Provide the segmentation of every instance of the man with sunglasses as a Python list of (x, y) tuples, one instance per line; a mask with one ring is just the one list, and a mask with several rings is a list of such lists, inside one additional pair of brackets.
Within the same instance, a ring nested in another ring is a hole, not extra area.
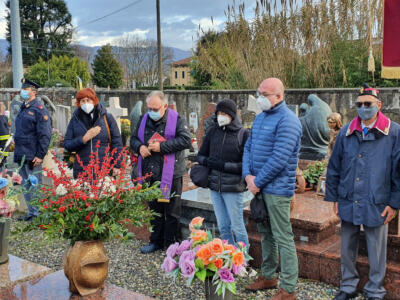
[(360, 234), (360, 225), (363, 225), (367, 246), (370, 269), (369, 274), (369, 281), (365, 284), (364, 289), (367, 299), (371, 300), (384, 298), (386, 291), (383, 284), (386, 268), (386, 254), (388, 230), (388, 224), (395, 216), (397, 211), (400, 207), (400, 179), (399, 172), (400, 148), (400, 126), (392, 121), (381, 112), (382, 103), (378, 96), (379, 91), (364, 84), (357, 99), (356, 104), (358, 116), (340, 130), (328, 164), (325, 200), (334, 203), (334, 212), (341, 218), (341, 275), (340, 290), (334, 299), (339, 300), (352, 299), (357, 296), (356, 290), (359, 278), (356, 268)]
[(180, 198), (182, 191), (182, 178), (186, 172), (186, 168), (184, 158), (184, 150), (191, 146), (191, 136), (185, 120), (175, 111), (168, 108), (168, 100), (162, 91), (152, 91), (146, 99), (147, 111), (141, 118), (135, 130), (132, 134), (130, 142), (131, 149), (136, 153), (140, 154), (138, 158), (138, 172), (140, 177), (151, 173), (150, 183), (161, 181), (160, 187), (163, 193), (163, 197), (150, 202), (149, 207), (159, 214), (151, 222), (153, 231), (150, 237), (150, 243), (141, 248), (142, 253), (150, 253), (168, 246), (173, 243), (179, 240), (179, 219), (181, 211)]

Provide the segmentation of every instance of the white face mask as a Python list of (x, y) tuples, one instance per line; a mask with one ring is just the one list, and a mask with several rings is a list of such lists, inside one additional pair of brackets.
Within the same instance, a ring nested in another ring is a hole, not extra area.
[(270, 107), (272, 106), (270, 100), (266, 97), (262, 95), (259, 95), (257, 99), (257, 104), (262, 111), (266, 111), (272, 108)]
[(88, 103), (83, 103), (85, 104), (81, 105), (81, 109), (86, 113), (89, 114), (93, 111), (94, 107), (94, 104)]
[(222, 115), (218, 115), (217, 118), (218, 123), (220, 127), (222, 127), (230, 124), (231, 121), (229, 117), (227, 116)]

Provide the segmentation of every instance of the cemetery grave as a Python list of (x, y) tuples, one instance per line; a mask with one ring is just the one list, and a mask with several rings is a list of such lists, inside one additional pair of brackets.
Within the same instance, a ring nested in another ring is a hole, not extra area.
[[(326, 203), (312, 191), (297, 195), (291, 218), (299, 260), (300, 277), (327, 283), (333, 286), (301, 280), (297, 291), (299, 299), (330, 299), (336, 291), (340, 277), (340, 230), (339, 219), (333, 215), (330, 203)], [(159, 252), (146, 257), (140, 254), (138, 249), (148, 238), (148, 228), (130, 228), (136, 235), (136, 239), (130, 244), (123, 244), (117, 241), (106, 245), (107, 251), (115, 252), (116, 261), (111, 260), (110, 278), (99, 296), (103, 299), (152, 299), (146, 295), (159, 299), (204, 299), (203, 289), (197, 286), (188, 289), (181, 282), (175, 296), (171, 298), (173, 287), (169, 286), (169, 281), (161, 278), (160, 270), (163, 254)], [(66, 249), (62, 243), (56, 251), (52, 250), (35, 258), (31, 251), (23, 245), (25, 241), (13, 244), (10, 251), (18, 256), (10, 255), (10, 261), (0, 266), (0, 299), (55, 299), (71, 299), (67, 281), (60, 266), (60, 249)], [(187, 233), (187, 224), (193, 216), (200, 215), (204, 217), (208, 228), (217, 231), (216, 221), (207, 189), (196, 188), (190, 181), (189, 177), (185, 176), (182, 198), (183, 212), (181, 222), (183, 236)], [(390, 235), (388, 243), (388, 268), (385, 285), (389, 293), (387, 299), (394, 299), (400, 292), (400, 222), (398, 218), (390, 224)], [(251, 263), (253, 267), (259, 268), (261, 255), (260, 238), (255, 225), (249, 218), (249, 207), (245, 208), (244, 214), (251, 244), (250, 253), (254, 259)], [(199, 119), (194, 111), (189, 114), (190, 125), (194, 127), (198, 123), (196, 135), (200, 147), (205, 125), (215, 110), (215, 103), (208, 103), (205, 114)], [(65, 133), (71, 113), (71, 106), (56, 105), (54, 125), (61, 133)], [(108, 110), (117, 120), (128, 115), (127, 109), (120, 107), (118, 97), (110, 97)], [(368, 269), (365, 244), (361, 242), (359, 264), (359, 270), (362, 277), (360, 287), (364, 284)], [(243, 117), (250, 116), (247, 122), (251, 125), (252, 118), (258, 112), (254, 110), (254, 102), (249, 98), (247, 107), (240, 112)], [(244, 290), (243, 286), (253, 278), (246, 278), (241, 281), (239, 294), (242, 299), (256, 296)], [(274, 291), (263, 291), (252, 299), (273, 295)], [(130, 281), (130, 275), (124, 278), (124, 273), (137, 273), (141, 278)], [(299, 105), (291, 105), (292, 112), (299, 113)], [(28, 237), (29, 243), (37, 242), (39, 237)], [(52, 255), (57, 257), (58, 265), (49, 259)], [(146, 284), (147, 278), (152, 278), (153, 286)], [(245, 207), (250, 202), (251, 194), (245, 200)], [(299, 165), (304, 167), (309, 161), (301, 161)], [(36, 251), (46, 251), (46, 246), (43, 250), (37, 245)], [(127, 266), (119, 270), (120, 265), (126, 262)], [(25, 255), (29, 256), (27, 260), (21, 259)], [(120, 259), (121, 252), (126, 252)], [(38, 264), (30, 262), (35, 260)], [(155, 288), (160, 284), (160, 289)]]

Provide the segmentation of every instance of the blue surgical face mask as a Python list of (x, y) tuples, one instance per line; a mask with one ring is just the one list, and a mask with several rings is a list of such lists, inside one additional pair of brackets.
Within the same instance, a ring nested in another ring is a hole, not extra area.
[(357, 110), (359, 117), (363, 120), (369, 120), (373, 118), (377, 113), (378, 112), (378, 108), (375, 104), (374, 106), (367, 107), (363, 106), (359, 108), (357, 108)]
[(157, 121), (160, 119), (161, 119), (161, 115), (160, 111), (155, 112), (151, 110), (149, 110), (148, 113), (149, 116), (152, 120)]
[(30, 98), (29, 91), (22, 89), (20, 92), (20, 97), (24, 100), (28, 100)]

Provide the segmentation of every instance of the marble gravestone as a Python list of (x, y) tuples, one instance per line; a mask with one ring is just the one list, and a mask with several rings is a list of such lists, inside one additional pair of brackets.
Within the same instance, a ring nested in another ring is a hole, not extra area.
[(198, 120), (197, 113), (195, 112), (191, 112), (189, 116), (189, 126), (193, 128), (194, 132), (196, 132), (198, 128)]
[(252, 95), (249, 95), (248, 100), (247, 110), (254, 112), (257, 115), (263, 111), (259, 108), (256, 98)]
[[(214, 231), (218, 231), (217, 221), (215, 215), (210, 193), (210, 190), (207, 188), (199, 188), (201, 187), (183, 192), (181, 196), (182, 210), (181, 218), (180, 219), (182, 231), (182, 236), (186, 237), (189, 233), (186, 228), (189, 223), (194, 217), (199, 216), (204, 217), (205, 221), (205, 226), (209, 229)], [(250, 191), (246, 191), (243, 200), (243, 208), (249, 206), (250, 202), (253, 197)]]
[(55, 116), (56, 121), (55, 124), (55, 128), (59, 130), (63, 136), (65, 136), (68, 124), (71, 118), (71, 108), (68, 106), (61, 105), (57, 105), (56, 107)]
[(299, 116), (299, 106), (297, 105), (292, 105), (288, 104), (287, 106), (298, 118)]
[(131, 132), (131, 133), (135, 132), (139, 122), (142, 112), (143, 101), (138, 101), (135, 105), (131, 112), (129, 116), (131, 124), (130, 126)]
[(119, 97), (110, 97), (109, 100), (109, 107), (107, 108), (107, 112), (111, 114), (114, 118), (117, 123), (118, 127), (121, 133), (121, 127), (120, 118), (126, 116), (128, 116), (128, 112), (127, 108), (121, 108), (119, 102)]
[(325, 158), (328, 149), (329, 139), (329, 129), (327, 121), (327, 117), (332, 113), (332, 111), (328, 104), (312, 93), (307, 99), (309, 104), (302, 103), (300, 107), (300, 121), (302, 126), (303, 134), (301, 140), (300, 155), (300, 159), (311, 160), (321, 160)]
[(213, 123), (212, 118), (216, 110), (216, 103), (208, 103), (206, 110), (206, 111), (201, 119), (198, 129), (196, 133), (197, 144), (199, 149), (201, 148), (202, 141), (206, 131), (210, 125), (211, 121)]
[(10, 106), (10, 110), (11, 128), (11, 134), (15, 135), (15, 121), (18, 114), (20, 110), (21, 104), (22, 106), (22, 102), (20, 99), (19, 95), (16, 95), (11, 102)]

